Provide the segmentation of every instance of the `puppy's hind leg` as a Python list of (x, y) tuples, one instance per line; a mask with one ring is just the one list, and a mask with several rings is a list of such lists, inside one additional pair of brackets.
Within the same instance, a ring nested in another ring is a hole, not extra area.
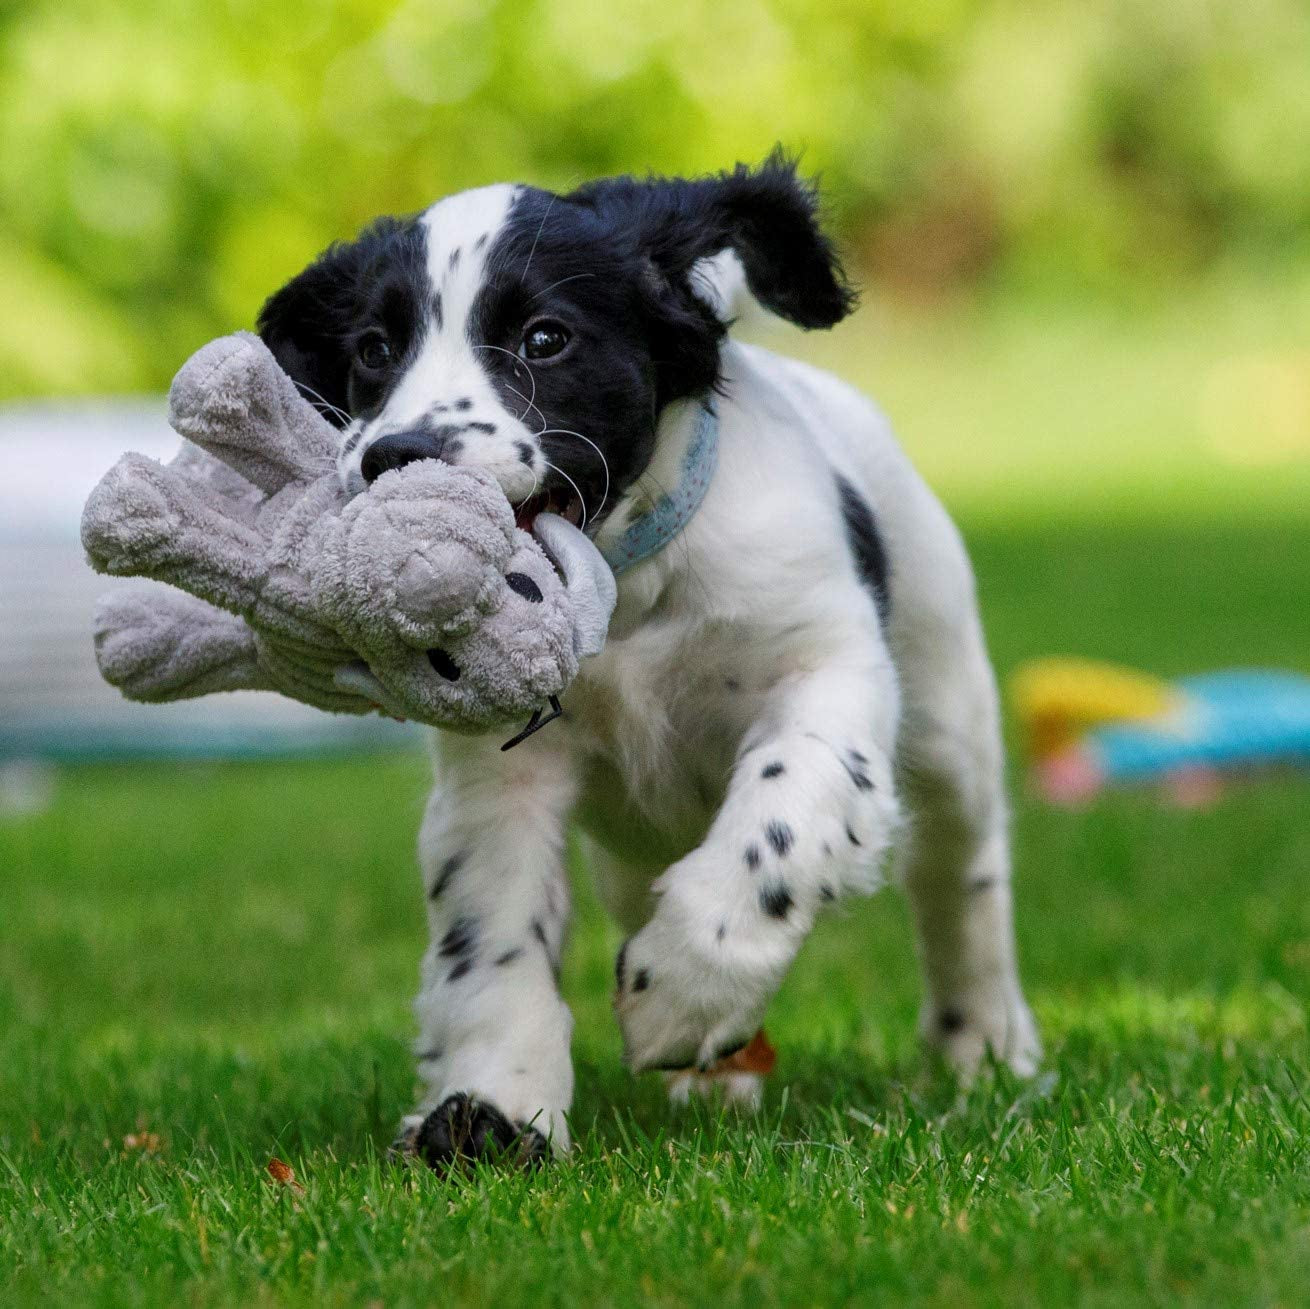
[(971, 610), (955, 632), (928, 643), (902, 665), (903, 719), (900, 765), (901, 794), (912, 812), (901, 854), (901, 868), (916, 925), (925, 985), (920, 1034), (966, 1079), (972, 1076), (988, 1051), (1021, 1076), (1034, 1073), (1041, 1051), (1037, 1032), (1020, 986), (1015, 956), (1010, 879), (1010, 850), (997, 691), (975, 614)]

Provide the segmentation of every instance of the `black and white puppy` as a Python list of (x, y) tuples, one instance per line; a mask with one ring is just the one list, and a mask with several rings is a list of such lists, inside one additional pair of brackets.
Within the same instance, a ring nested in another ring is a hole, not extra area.
[[(428, 1090), (405, 1138), (431, 1162), (510, 1145), (527, 1156), (568, 1148), (571, 1019), (556, 983), (570, 905), (563, 846), (571, 821), (586, 834), (601, 896), (629, 937), (618, 959), (616, 1007), (632, 1069), (705, 1069), (749, 1038), (823, 905), (877, 888), (893, 837), (917, 925), (926, 986), (922, 1031), (967, 1076), (988, 1050), (1026, 1074), (1038, 1059), (1038, 1039), (1017, 978), (1012, 935), (1007, 818), (996, 691), (978, 619), (971, 570), (956, 529), (896, 444), (879, 410), (832, 376), (727, 337), (734, 277), (767, 309), (807, 329), (833, 326), (854, 300), (817, 218), (815, 194), (778, 154), (759, 167), (696, 180), (602, 180), (565, 195), (505, 184), (453, 195), (412, 219), (378, 221), (353, 243), (333, 247), (265, 304), (259, 329), (285, 368), (342, 428), (340, 475), (351, 490), (412, 459), (433, 458), (490, 469), (526, 523), (545, 507), (570, 515), (606, 549), (685, 476), (687, 451), (711, 395), (718, 414), (717, 459), (698, 511), (663, 548), (622, 574), (609, 643), (569, 689), (567, 718), (505, 754), (498, 739), (443, 738), (420, 844), (431, 936), (418, 999), (418, 1069)], [(743, 1074), (727, 1090), (750, 1099), (757, 1079)]]

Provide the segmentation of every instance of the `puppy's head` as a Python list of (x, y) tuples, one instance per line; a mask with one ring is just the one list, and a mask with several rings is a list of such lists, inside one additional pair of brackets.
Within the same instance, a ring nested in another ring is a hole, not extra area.
[(339, 465), (347, 490), (358, 490), (386, 470), (423, 457), (485, 467), (493, 473), (525, 522), (546, 506), (590, 527), (600, 522), (653, 456), (659, 414), (672, 401), (705, 393), (715, 385), (727, 322), (709, 260), (727, 250), (736, 254), (751, 292), (765, 307), (806, 328), (831, 326), (849, 311), (853, 300), (831, 246), (817, 225), (815, 193), (779, 153), (761, 165), (699, 180), (610, 178), (562, 196), (530, 187), (494, 186), (450, 196), (413, 219), (381, 219), (350, 244), (335, 245), (264, 304), (259, 332), (304, 393), (344, 430)]

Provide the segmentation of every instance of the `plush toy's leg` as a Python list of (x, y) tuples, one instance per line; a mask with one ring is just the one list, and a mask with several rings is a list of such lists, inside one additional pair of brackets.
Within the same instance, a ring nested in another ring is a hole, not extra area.
[(1013, 937), (1007, 807), (1004, 792), (1004, 766), (995, 683), (975, 615), (971, 611), (959, 616), (950, 629), (920, 643), (919, 656), (903, 668), (904, 730), (903, 791), (912, 812), (902, 853), (904, 879), (917, 928), (925, 988), (920, 1033), (967, 1079), (988, 1051), (1022, 1075), (1034, 1071), (1041, 1046), (1018, 980)]
[(166, 702), (237, 689), (268, 689), (273, 685), (258, 662), (254, 635), (242, 620), (222, 611), (204, 601), (155, 583), (144, 582), (120, 587), (104, 596), (97, 606), (93, 623), (96, 658), (103, 677), (130, 699), (149, 702)]
[(87, 501), (82, 518), (82, 542), (94, 567), (108, 574), (146, 576), (173, 584), (228, 611), (246, 616), (255, 606), (263, 581), (266, 544), (255, 530), (227, 512), (224, 505), (207, 503), (200, 489), (183, 472), (136, 454), (127, 454), (106, 474)]
[(403, 1123), (401, 1146), (439, 1169), (472, 1155), (500, 1156), (531, 1163), (568, 1147), (567, 1114), (574, 1084), (570, 1056), (571, 1016), (558, 991), (557, 976), (570, 899), (563, 861), (564, 826), (573, 796), (569, 763), (544, 733), (506, 756), (495, 739), (444, 736), (439, 743), (438, 782), (428, 807), (420, 839), (432, 943), (424, 959), (421, 990), (417, 1000), (419, 1074), (427, 1088), (419, 1110)]
[(881, 857), (897, 822), (890, 761), (896, 722), (896, 689), (876, 632), (869, 631), (867, 645), (841, 651), (841, 657), (780, 683), (761, 717), (747, 733), (722, 807), (701, 846), (667, 870), (655, 885), (658, 897), (651, 920), (624, 946), (618, 961), (616, 1007), (632, 1069), (707, 1067), (748, 1043), (759, 1028), (763, 1012), (823, 904), (846, 892), (868, 892), (878, 884)]

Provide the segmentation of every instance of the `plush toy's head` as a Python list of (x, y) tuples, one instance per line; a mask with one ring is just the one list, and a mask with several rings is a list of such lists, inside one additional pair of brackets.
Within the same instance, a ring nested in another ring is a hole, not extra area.
[[(172, 699), (240, 686), (270, 687), (324, 708), (358, 713), (373, 707), (438, 726), (474, 731), (522, 719), (556, 700), (576, 673), (578, 659), (601, 649), (615, 597), (614, 578), (591, 542), (564, 519), (541, 514), (531, 535), (516, 528), (512, 509), (489, 473), (423, 460), (386, 473), (364, 493), (348, 500), (332, 468), (338, 436), (289, 380), (257, 337), (241, 333), (204, 346), (179, 372), (171, 394), (170, 420), (192, 444), (168, 467), (130, 454), (93, 491), (83, 516), (83, 541), (92, 565), (103, 572), (167, 581), (208, 604), (201, 606), (141, 590), (108, 599), (97, 618), (97, 650), (103, 674), (135, 699)], [(236, 625), (210, 605), (244, 620)]]

